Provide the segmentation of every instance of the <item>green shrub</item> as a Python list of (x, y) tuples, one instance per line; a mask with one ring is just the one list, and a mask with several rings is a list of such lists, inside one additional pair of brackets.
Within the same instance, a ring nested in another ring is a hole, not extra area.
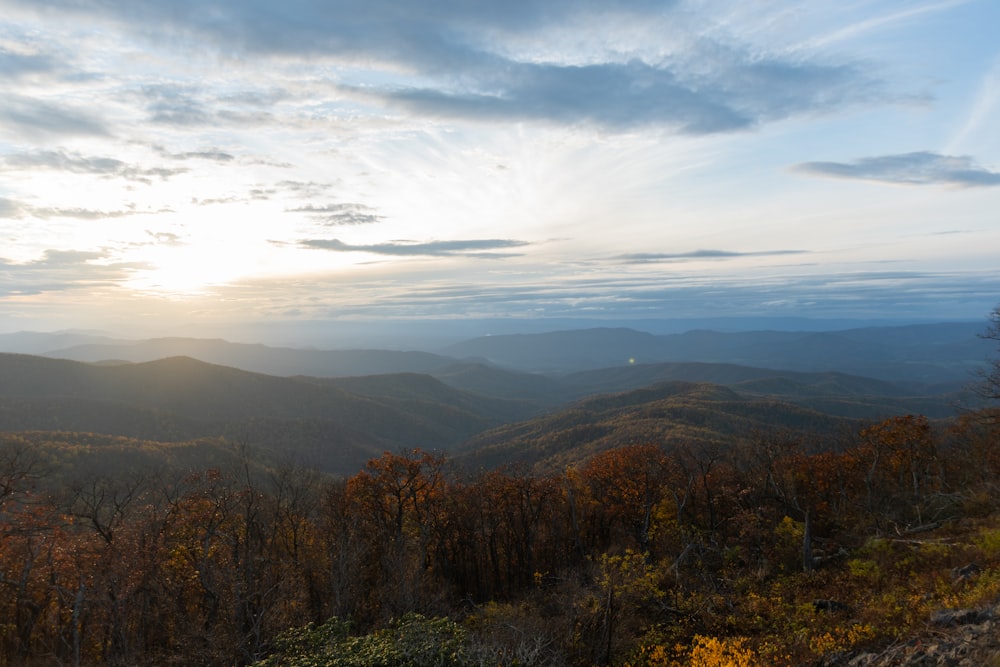
[(417, 614), (408, 614), (384, 628), (368, 635), (349, 636), (347, 622), (334, 618), (317, 627), (311, 624), (302, 628), (286, 631), (275, 642), (276, 651), (270, 658), (258, 663), (256, 667), (462, 667), (469, 664), (465, 646), (465, 629), (447, 618), (427, 618)]

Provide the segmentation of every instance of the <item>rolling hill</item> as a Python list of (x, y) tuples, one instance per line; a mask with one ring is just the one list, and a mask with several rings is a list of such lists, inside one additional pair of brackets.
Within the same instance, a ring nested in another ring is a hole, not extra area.
[(463, 445), (457, 457), (467, 468), (490, 467), (513, 462), (527, 463), (544, 472), (559, 471), (585, 460), (597, 452), (627, 444), (655, 443), (691, 447), (728, 447), (738, 442), (765, 434), (780, 434), (804, 439), (821, 448), (823, 441), (857, 430), (858, 421), (765, 398), (747, 397), (720, 385), (685, 382), (666, 382), (647, 388), (586, 399), (562, 411), (517, 424), (498, 427), (473, 438)]
[(976, 398), (964, 383), (934, 385), (912, 382), (892, 382), (838, 372), (801, 372), (715, 363), (664, 363), (640, 364), (584, 371), (562, 376), (560, 382), (572, 388), (576, 397), (633, 390), (663, 382), (678, 381), (716, 384), (726, 386), (743, 395), (772, 398), (835, 415), (856, 418), (879, 419), (895, 414), (918, 413), (935, 418), (950, 417), (961, 409), (975, 404)]
[(182, 356), (259, 373), (281, 376), (303, 375), (334, 377), (409, 372), (428, 372), (454, 363), (453, 359), (422, 351), (374, 350), (359, 349), (345, 350), (323, 350), (274, 347), (258, 344), (235, 343), (218, 339), (174, 338), (159, 338), (140, 341), (88, 343), (46, 350), (45, 356), (87, 362), (98, 362), (111, 359), (135, 362), (146, 362), (171, 357)]
[(445, 347), (441, 353), (455, 357), (475, 359), (506, 368), (553, 374), (563, 374), (608, 367), (665, 362), (694, 362), (719, 363), (807, 372), (837, 371), (891, 381), (929, 384), (969, 382), (974, 370), (981, 367), (993, 351), (989, 342), (978, 337), (986, 325), (976, 322), (869, 328), (832, 332), (753, 331), (734, 333), (701, 330), (677, 334), (656, 335), (622, 328), (603, 328), (533, 334), (486, 336)]
[(281, 378), (205, 363), (181, 356), (147, 363), (106, 366), (24, 355), (0, 354), (0, 431), (49, 430), (86, 431), (163, 441), (214, 436), (235, 438), (295, 458), (330, 472), (354, 473), (369, 457), (406, 447), (446, 449), (487, 428), (522, 415), (517, 403), (464, 394), (425, 375), (408, 378), (417, 384), (408, 400), (399, 396), (403, 382), (383, 379), (382, 384), (393, 387), (397, 396), (378, 396), (378, 392), (356, 393), (309, 378)]
[(431, 351), (364, 349), (302, 349), (230, 342), (218, 339), (162, 338), (138, 341), (118, 340), (84, 333), (42, 334), (0, 334), (0, 351), (20, 352), (88, 362), (117, 361), (145, 362), (182, 355), (208, 362), (276, 376), (300, 375), (334, 377), (398, 373), (452, 374), (455, 363), (492, 366), (516, 371), (555, 376), (603, 368), (667, 362), (719, 363), (804, 372), (840, 372), (892, 381), (926, 384), (967, 383), (994, 351), (989, 343), (978, 336), (985, 330), (986, 322), (956, 322), (948, 323), (869, 327), (832, 331), (732, 331), (692, 330), (683, 333), (655, 334), (624, 327), (604, 327), (532, 333), (491, 335), (473, 338)]
[[(249, 443), (329, 472), (352, 474), (374, 455), (409, 447), (474, 452), (477, 463), (574, 458), (584, 453), (568, 451), (582, 443), (591, 450), (636, 438), (687, 439), (693, 443), (722, 443), (736, 433), (789, 428), (815, 432), (841, 427), (846, 420), (876, 420), (909, 412), (946, 419), (968, 404), (963, 390), (977, 359), (987, 358), (990, 344), (977, 338), (978, 323), (856, 329), (836, 332), (694, 332), (658, 336), (621, 327), (533, 334), (487, 336), (451, 346), (442, 354), (380, 350), (303, 350), (183, 338), (115, 342), (88, 334), (4, 335), (4, 344), (43, 349), (58, 343), (75, 343), (44, 355), (0, 354), (0, 431), (80, 431), (162, 442), (217, 438)], [(649, 361), (664, 357), (699, 358), (705, 361)], [(611, 394), (626, 402), (607, 413)], [(853, 368), (873, 371), (862, 375), (847, 372)], [(642, 411), (631, 404), (645, 396)], [(60, 358), (74, 355), (91, 363)]]

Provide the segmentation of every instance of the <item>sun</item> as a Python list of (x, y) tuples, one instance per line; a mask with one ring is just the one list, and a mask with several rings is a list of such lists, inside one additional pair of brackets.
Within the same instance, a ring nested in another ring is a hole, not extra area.
[(203, 247), (190, 247), (182, 249), (171, 249), (166, 252), (149, 252), (138, 262), (140, 266), (125, 283), (125, 287), (140, 292), (182, 296), (195, 296), (204, 294), (212, 288), (226, 285), (251, 273), (251, 268), (239, 253), (214, 251)]
[(124, 283), (125, 287), (136, 292), (181, 298), (202, 296), (214, 293), (219, 288), (306, 274), (314, 274), (349, 269), (357, 260), (342, 253), (330, 253), (300, 248), (295, 242), (279, 242), (269, 238), (267, 231), (247, 225), (242, 231), (228, 229), (222, 233), (190, 235), (165, 243), (149, 244), (133, 248), (124, 259), (134, 267), (131, 275)]
[(274, 249), (251, 227), (241, 232), (230, 225), (212, 227), (206, 226), (175, 235), (166, 235), (158, 242), (134, 247), (127, 258), (136, 267), (126, 286), (140, 292), (182, 296), (204, 294), (216, 287), (224, 286), (267, 271), (273, 263)]

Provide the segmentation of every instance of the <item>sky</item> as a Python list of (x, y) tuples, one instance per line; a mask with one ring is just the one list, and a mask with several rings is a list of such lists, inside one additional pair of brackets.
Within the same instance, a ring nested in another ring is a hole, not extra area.
[(197, 335), (259, 324), (460, 319), (778, 317), (934, 320), (983, 318), (1000, 300), (1000, 6), (995, 0), (447, 0), (0, 0), (0, 331), (77, 329)]

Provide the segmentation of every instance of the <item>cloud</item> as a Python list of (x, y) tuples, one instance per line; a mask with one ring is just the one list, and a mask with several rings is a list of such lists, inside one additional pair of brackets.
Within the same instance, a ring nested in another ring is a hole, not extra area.
[[(246, 190), (244, 194), (235, 194), (222, 197), (202, 198), (192, 197), (190, 202), (195, 205), (214, 205), (256, 201), (266, 201), (281, 197), (283, 195), (293, 198), (303, 199), (322, 196), (335, 186), (329, 183), (282, 180), (272, 184), (259, 184)], [(354, 224), (362, 224), (360, 216), (367, 211), (374, 210), (360, 204), (342, 204), (326, 207), (304, 206), (286, 210), (290, 212), (300, 212), (314, 214), (322, 223), (322, 218), (336, 214), (343, 214), (340, 224), (352, 224), (347, 221), (351, 212), (347, 207), (355, 207), (354, 212), (359, 218)], [(382, 216), (375, 216), (373, 222), (380, 220)], [(328, 224), (336, 224), (332, 218)], [(337, 206), (346, 207), (341, 209), (334, 208)]]
[(23, 214), (23, 206), (14, 200), (0, 197), (0, 218), (20, 218)]
[(620, 255), (614, 258), (635, 264), (645, 263), (686, 261), (704, 259), (726, 259), (762, 256), (777, 256), (802, 254), (808, 252), (801, 250), (777, 250), (750, 252), (739, 252), (714, 249), (700, 249), (694, 251), (678, 253), (633, 253)]
[(328, 226), (358, 225), (373, 224), (380, 221), (385, 217), (374, 213), (375, 209), (362, 204), (352, 203), (345, 203), (320, 206), (310, 205), (289, 209), (288, 212), (308, 213), (309, 217)]
[[(750, 274), (702, 274), (657, 272), (593, 276), (551, 274), (545, 282), (507, 278), (497, 272), (471, 283), (467, 275), (441, 276), (437, 281), (422, 281), (407, 272), (370, 278), (359, 277), (350, 292), (339, 288), (342, 278), (336, 275), (272, 279), (253, 283), (272, 305), (299, 308), (315, 318), (335, 317), (382, 318), (404, 317), (423, 318), (467, 316), (514, 318), (588, 317), (614, 319), (792, 316), (822, 318), (842, 317), (880, 319), (891, 317), (925, 319), (930, 311), (944, 318), (967, 318), (970, 304), (985, 313), (994, 305), (1000, 282), (995, 271), (943, 273), (912, 271), (795, 273), (766, 270)], [(246, 289), (239, 285), (219, 290), (224, 294), (226, 289)]]
[(1000, 172), (992, 171), (976, 163), (972, 158), (965, 156), (948, 156), (930, 152), (915, 152), (911, 153), (864, 158), (850, 163), (826, 162), (809, 162), (796, 165), (791, 170), (807, 175), (908, 185), (940, 185), (960, 187), (984, 187), (1000, 185)]
[(1, 160), (6, 167), (20, 170), (29, 169), (50, 169), (79, 174), (89, 174), (107, 177), (117, 177), (132, 181), (151, 184), (153, 176), (162, 180), (187, 172), (185, 168), (167, 168), (161, 167), (143, 168), (114, 158), (87, 156), (58, 150), (19, 153), (7, 156)]
[[(767, 54), (726, 34), (714, 40), (711, 21), (691, 27), (676, 46), (630, 44), (624, 35), (647, 29), (652, 24), (670, 25), (676, 3), (641, 0), (614, 3), (526, 0), (511, 3), (457, 2), (450, 0), (347, 0), (321, 4), (300, 0), (276, 4), (255, 0), (217, 0), (134, 3), (129, 1), (33, 0), (32, 4), (108, 16), (148, 38), (148, 25), (165, 26), (172, 36), (183, 35), (199, 45), (211, 44), (222, 52), (299, 58), (385, 72), (364, 86), (341, 83), (341, 92), (413, 112), (460, 119), (584, 123), (619, 131), (659, 125), (690, 134), (729, 133), (798, 114), (829, 110), (882, 96), (880, 83), (863, 68), (848, 62), (813, 61), (784, 53)], [(265, 111), (250, 114), (209, 109), (197, 88), (165, 84), (143, 88), (152, 120), (176, 126), (204, 125), (222, 119), (232, 123), (259, 123), (273, 120)], [(616, 24), (622, 44), (591, 49), (580, 46), (549, 47), (546, 31), (571, 30), (581, 32), (601, 30)]]
[(173, 84), (156, 84), (143, 86), (138, 92), (139, 96), (145, 103), (151, 121), (160, 124), (182, 126), (189, 126), (210, 124), (214, 116), (197, 98), (201, 91), (196, 86), (185, 86)]
[(225, 163), (232, 162), (235, 158), (232, 154), (219, 150), (189, 151), (177, 153), (172, 153), (159, 146), (154, 146), (154, 149), (163, 157), (175, 160), (183, 161), (197, 159)]
[(111, 262), (103, 253), (91, 251), (59, 250), (48, 249), (38, 260), (21, 263), (10, 262), (0, 258), (0, 295), (27, 295), (81, 288), (92, 289), (98, 286), (112, 286), (128, 278), (135, 269), (145, 268), (140, 264)]
[(258, 187), (256, 188), (251, 188), (248, 193), (250, 199), (264, 201), (269, 200), (279, 192), (276, 188), (266, 187)]
[(68, 218), (87, 220), (98, 220), (122, 218), (140, 215), (149, 215), (172, 212), (170, 209), (148, 210), (138, 210), (131, 204), (128, 208), (121, 210), (108, 210), (88, 209), (80, 207), (69, 207), (65, 208), (55, 207), (33, 207), (23, 206), (22, 209), (25, 214), (39, 219)]
[(501, 249), (516, 248), (526, 246), (527, 242), (509, 239), (492, 239), (437, 241), (419, 243), (408, 241), (398, 241), (368, 245), (351, 245), (336, 239), (306, 239), (298, 242), (300, 247), (341, 252), (364, 252), (383, 255), (398, 256), (454, 256), (495, 258), (515, 255), (519, 253), (494, 253), (489, 251)]
[(366, 53), (386, 61), (401, 62), (407, 59), (427, 65), (445, 63), (458, 52), (470, 50), (464, 44), (466, 36), (495, 32), (514, 34), (557, 26), (584, 16), (599, 20), (615, 16), (640, 17), (659, 14), (676, 4), (675, 0), (622, 0), (611, 5), (597, 0), (521, 0), (505, 3), (417, 0), (403, 4), (394, 0), (339, 0), (320, 4), (309, 0), (287, 0), (279, 4), (262, 0), (180, 0), (138, 3), (121, 0), (13, 0), (27, 9), (104, 14), (141, 32), (153, 24), (174, 39), (179, 31), (245, 52), (311, 56), (331, 55), (348, 56)]
[(310, 181), (306, 182), (289, 180), (284, 180), (274, 184), (278, 187), (285, 190), (294, 196), (305, 199), (322, 196), (336, 185), (335, 184)]
[(883, 29), (888, 25), (900, 22), (925, 13), (946, 10), (969, 1), (967, 0), (947, 0), (933, 4), (912, 7), (862, 20), (856, 23), (837, 29), (833, 32), (811, 40), (808, 46), (815, 48), (829, 44), (856, 38), (860, 35), (879, 29)]
[(179, 235), (168, 232), (157, 232), (150, 230), (145, 230), (148, 237), (150, 237), (155, 245), (175, 247), (186, 245)]
[(229, 197), (209, 198), (192, 198), (190, 201), (192, 205), (203, 206), (227, 204), (246, 201), (246, 198), (234, 196), (227, 196)]
[[(275, 122), (275, 115), (268, 110), (258, 109), (245, 110), (244, 106), (256, 106), (252, 92), (236, 96), (219, 96), (218, 91), (195, 85), (167, 84), (144, 85), (133, 94), (144, 107), (149, 121), (155, 124), (185, 129), (207, 126), (256, 126)], [(191, 157), (207, 157), (194, 153)]]
[(7, 92), (0, 108), (0, 129), (5, 129), (22, 138), (41, 138), (51, 136), (107, 136), (109, 132), (102, 121), (88, 113), (70, 106), (54, 104), (33, 98)]
[(626, 130), (651, 126), (668, 126), (687, 134), (698, 135), (745, 130), (763, 122), (785, 118), (796, 114), (827, 110), (876, 96), (876, 85), (854, 67), (750, 59), (750, 55), (729, 52), (730, 60), (718, 63), (713, 70), (693, 76), (681, 65), (654, 65), (639, 60), (581, 65), (564, 65), (498, 61), (493, 69), (476, 71), (474, 85), (456, 88), (445, 85), (436, 88), (354, 89), (356, 93), (425, 114), (490, 121), (525, 120), (561, 123), (585, 123), (613, 129)]
[(46, 55), (18, 53), (0, 47), (0, 78), (15, 79), (27, 74), (47, 73), (56, 69), (55, 60)]

